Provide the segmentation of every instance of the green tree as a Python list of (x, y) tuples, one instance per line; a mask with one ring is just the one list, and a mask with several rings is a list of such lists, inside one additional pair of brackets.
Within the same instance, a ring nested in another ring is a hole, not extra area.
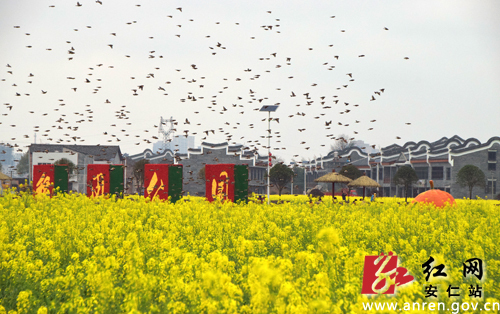
[(145, 159), (143, 159), (136, 162), (133, 167), (134, 175), (138, 187), (139, 193), (143, 193), (142, 192), (144, 185), (144, 173), (145, 173), (144, 169), (146, 164), (149, 164), (149, 160)]
[(294, 174), (293, 170), (287, 166), (282, 163), (278, 163), (271, 168), (270, 171), (269, 178), (270, 176), (270, 182), (274, 184), (278, 189), (279, 196), (281, 196), (282, 191), (291, 181), (291, 179)]
[(198, 172), (198, 179), (205, 180), (205, 166), (203, 166)]
[(338, 135), (335, 142), (334, 143), (330, 145), (330, 150), (335, 151), (340, 151), (354, 146), (354, 138), (350, 138), (348, 134), (343, 133), (339, 135)]
[(362, 176), (362, 172), (356, 167), (353, 165), (346, 165), (344, 166), (343, 166), (340, 172), (340, 174), (354, 180)]
[(412, 185), (418, 181), (418, 177), (414, 169), (410, 166), (404, 166), (399, 168), (394, 177), (393, 180), (396, 185), (401, 185), (404, 187), (405, 195), (405, 202), (407, 202), (408, 193), (409, 187), (410, 189)]
[[(294, 183), (294, 189), (301, 190), (302, 190), (304, 194), (305, 190), (304, 181), (304, 168), (296, 165), (295, 165), (294, 166), (292, 169), (294, 173), (293, 181)], [(297, 193), (295, 190), (294, 192), (297, 194)]]
[(27, 151), (27, 152), (23, 154), (18, 163), (16, 169), (17, 167), (17, 173), (23, 175), (21, 174), (25, 174), (29, 172), (29, 151)]
[(70, 160), (66, 158), (62, 158), (54, 162), (54, 165), (67, 165), (68, 167), (68, 174), (73, 174), (77, 168), (75, 164)]
[(474, 186), (485, 187), (486, 185), (486, 177), (483, 171), (476, 166), (472, 165), (466, 165), (460, 169), (457, 175), (456, 183), (463, 187), (469, 187), (469, 198), (472, 199), (472, 190)]

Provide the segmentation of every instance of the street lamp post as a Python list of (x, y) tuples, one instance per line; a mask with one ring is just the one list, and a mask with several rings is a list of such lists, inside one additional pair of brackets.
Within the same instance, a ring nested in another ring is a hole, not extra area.
[(264, 112), (268, 112), (268, 130), (267, 128), (268, 134), (268, 156), (269, 158), (267, 166), (267, 200), (268, 206), (270, 203), (270, 172), (271, 160), (270, 143), (271, 133), (270, 122), (271, 120), (270, 113), (276, 111), (278, 107), (278, 105), (265, 105), (258, 111)]

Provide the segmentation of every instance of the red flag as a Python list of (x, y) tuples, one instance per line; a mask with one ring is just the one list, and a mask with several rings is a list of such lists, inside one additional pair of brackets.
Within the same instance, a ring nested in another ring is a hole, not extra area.
[(229, 200), (234, 201), (234, 185), (235, 181), (234, 176), (234, 164), (217, 164), (211, 165), (207, 164), (205, 167), (206, 191), (206, 195), (207, 199), (211, 202), (217, 199), (222, 200)]
[(169, 168), (169, 164), (146, 164), (144, 168), (144, 186), (145, 190), (143, 195), (152, 199), (158, 195), (159, 199), (166, 200), (168, 199)]
[(34, 165), (33, 176), (33, 182), (34, 186), (35, 194), (40, 195), (38, 194), (43, 194), (47, 195), (48, 194), (52, 195), (53, 190), (54, 186), (54, 165), (50, 164), (48, 165)]
[(102, 195), (109, 194), (110, 186), (109, 177), (110, 179), (109, 170), (109, 164), (89, 164), (87, 167), (87, 196), (98, 196)]

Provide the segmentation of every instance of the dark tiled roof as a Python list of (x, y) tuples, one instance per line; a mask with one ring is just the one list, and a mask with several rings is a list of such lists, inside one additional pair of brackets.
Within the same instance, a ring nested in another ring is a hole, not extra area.
[(58, 151), (63, 152), (65, 149), (80, 153), (87, 155), (93, 156), (94, 160), (109, 160), (113, 158), (118, 154), (119, 158), (123, 159), (119, 146), (115, 146), (105, 145), (102, 146), (98, 145), (76, 145), (54, 144), (30, 144), (30, 152), (54, 152)]
[(368, 162), (366, 158), (361, 158), (363, 159), (359, 159), (352, 162), (351, 164), (355, 166), (368, 166)]
[(171, 158), (176, 155), (169, 149), (162, 151), (164, 152), (159, 153), (155, 153), (150, 149), (145, 149), (143, 152), (129, 156), (132, 160), (138, 160), (146, 158), (156, 159), (157, 158), (167, 158), (165, 157)]
[(478, 140), (474, 139), (470, 139), (466, 140), (462, 146), (454, 147), (450, 150), (454, 153), (457, 153), (466, 152), (466, 151), (484, 147), (488, 147), (492, 145), (493, 142), (497, 142), (500, 143), (500, 137), (495, 136), (495, 137), (490, 138), (486, 143), (480, 144)]
[(182, 159), (186, 159), (189, 158), (189, 153), (197, 154), (201, 154), (203, 151), (203, 149), (223, 149), (227, 148), (227, 152), (231, 154), (231, 155), (240, 156), (241, 158), (248, 159), (256, 158), (256, 160), (267, 160), (267, 156), (261, 156), (253, 150), (245, 150), (248, 148), (241, 145), (234, 145), (230, 146), (227, 142), (221, 143), (214, 143), (202, 142), (202, 148), (188, 148), (188, 153), (174, 153), (170, 150), (165, 151), (160, 155), (153, 153), (150, 149), (146, 149), (144, 152), (129, 156), (133, 159), (141, 158), (141, 160), (145, 156), (149, 159), (157, 158), (161, 156), (172, 155)]
[(499, 140), (499, 137), (493, 137), (482, 145), (479, 140), (472, 138), (465, 140), (456, 135), (450, 138), (443, 137), (436, 141), (432, 142), (422, 140), (417, 143), (413, 142), (408, 142), (401, 146), (395, 144), (382, 148), (383, 156), (393, 155), (410, 149), (412, 155), (426, 154), (428, 149), (430, 154), (448, 154), (449, 151), (456, 152), (461, 152), (481, 147), (489, 146), (495, 139)]
[(217, 148), (222, 148), (228, 146), (228, 144), (227, 142), (219, 143), (214, 143), (202, 142), (201, 145), (202, 147)]

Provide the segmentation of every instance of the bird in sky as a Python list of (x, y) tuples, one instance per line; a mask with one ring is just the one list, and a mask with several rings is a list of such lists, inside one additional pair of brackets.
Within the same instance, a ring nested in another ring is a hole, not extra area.
[[(24, 81), (27, 74), (32, 80), (27, 83), (39, 86), (43, 95), (51, 93), (44, 98), (48, 109), (41, 112), (33, 107), (8, 106), (8, 112), (24, 110), (48, 123), (56, 121), (53, 130), (69, 130), (60, 141), (79, 141), (85, 139), (76, 135), (75, 124), (81, 125), (104, 119), (113, 119), (113, 127), (122, 126), (120, 134), (98, 133), (107, 140), (129, 142), (128, 137), (132, 138), (130, 145), (143, 145), (155, 137), (146, 138), (129, 130), (144, 111), (158, 112), (161, 101), (161, 110), (176, 112), (177, 108), (182, 108), (181, 124), (188, 125), (190, 130), (178, 131), (187, 136), (202, 133), (212, 137), (219, 134), (229, 141), (236, 134), (247, 132), (256, 138), (261, 137), (258, 124), (269, 120), (252, 117), (258, 106), (276, 104), (280, 95), (286, 97), (288, 88), (292, 102), (283, 104), (269, 122), (276, 121), (272, 126), (283, 130), (290, 127), (289, 122), (298, 125), (288, 135), (294, 143), (306, 142), (299, 138), (299, 134), (306, 135), (317, 127), (339, 128), (332, 124), (334, 117), (339, 117), (338, 126), (343, 126), (355, 134), (364, 132), (351, 131), (354, 123), (350, 117), (361, 119), (354, 122), (364, 127), (367, 120), (357, 117), (366, 107), (363, 102), (353, 105), (355, 100), (345, 92), (357, 88), (359, 68), (348, 64), (346, 60), (355, 59), (359, 66), (373, 58), (360, 59), (371, 52), (363, 50), (364, 54), (342, 52), (339, 48), (328, 56), (318, 57), (328, 49), (337, 49), (340, 45), (330, 39), (314, 46), (297, 41), (297, 47), (310, 54), (309, 58), (333, 75), (337, 69), (345, 69), (346, 76), (331, 79), (336, 84), (330, 89), (325, 89), (327, 79), (320, 82), (321, 76), (304, 80), (300, 67), (307, 60), (293, 51), (272, 43), (280, 43), (283, 39), (279, 29), (290, 26), (285, 24), (290, 22), (276, 18), (277, 10), (270, 16), (271, 11), (259, 11), (268, 18), (260, 26), (248, 21), (249, 33), (241, 33), (244, 22), (219, 20), (218, 16), (210, 17), (210, 28), (189, 16), (191, 9), (186, 3), (185, 10), (181, 7), (171, 7), (169, 14), (157, 23), (165, 36), (148, 29), (140, 19), (131, 20), (131, 16), (119, 23), (110, 22), (110, 27), (104, 30), (84, 19), (70, 27), (63, 26), (72, 33), (57, 41), (66, 56), (60, 68), (64, 78), (75, 84), (56, 89), (48, 79), (50, 72), (43, 73), (31, 68), (20, 70), (11, 66), (17, 64), (10, 59), (7, 67), (9, 94), (21, 102), (26, 96), (41, 97), (39, 93), (33, 94)], [(261, 45), (262, 50), (257, 55), (234, 55), (236, 46), (223, 36), (224, 32), (233, 32), (246, 41)], [(95, 93), (100, 93), (108, 105), (101, 108), (112, 108), (114, 115), (103, 118), (100, 105), (89, 105), (99, 113), (83, 110), (79, 100), (92, 100)], [(51, 45), (50, 51), (46, 46), (39, 47), (30, 41), (40, 35), (29, 29), (22, 30), (23, 46), (41, 50), (45, 54), (53, 56), (58, 47)], [(219, 114), (231, 115), (256, 121), (255, 125), (247, 126), (233, 124), (225, 129), (216, 129), (222, 121)], [(190, 43), (193, 52), (185, 50), (186, 59), (179, 63), (174, 53), (167, 58), (164, 43), (172, 44), (179, 45)], [(98, 5), (90, 6), (85, 2), (76, 2), (76, 7), (86, 6), (85, 10), (107, 10), (111, 3), (95, 0)], [(51, 95), (63, 95), (70, 89), (75, 92), (64, 101), (51, 107), (50, 100)], [(99, 49), (104, 49), (107, 41), (109, 49), (101, 52), (91, 51), (92, 41), (100, 39)], [(239, 63), (232, 75), (219, 65), (227, 63), (232, 65)], [(136, 42), (127, 46), (126, 41), (109, 42), (109, 36), (114, 36), (113, 41), (133, 37)], [(343, 102), (350, 109), (330, 111)], [(146, 4), (136, 4), (134, 10), (147, 10)], [(197, 29), (205, 31), (198, 38), (190, 32)], [(312, 151), (326, 145), (308, 143)], [(268, 35), (271, 45), (262, 45), (263, 37)], [(253, 147), (265, 148), (267, 144), (256, 141)], [(296, 107), (306, 108), (295, 114), (289, 110)], [(335, 34), (339, 38), (348, 38), (351, 32), (344, 34)], [(118, 110), (121, 104), (129, 105), (128, 110)], [(204, 60), (203, 55), (210, 55), (213, 61)], [(381, 97), (384, 88), (373, 93)], [(277, 143), (279, 135), (269, 134)], [(145, 48), (141, 53), (135, 46)], [(322, 18), (336, 18), (330, 14)], [(13, 32), (22, 26), (15, 25)], [(79, 10), (70, 4), (71, 10)], [(199, 126), (209, 130), (202, 132)], [(372, 94), (370, 101), (377, 100)], [(357, 82), (353, 79), (355, 69)], [(128, 82), (122, 80), (123, 73)], [(70, 112), (68, 108), (79, 108)], [(86, 39), (84, 34), (93, 35)], [(86, 25), (77, 29), (76, 25)], [(347, 27), (340, 32), (346, 33)], [(137, 83), (130, 84), (130, 79)], [(79, 69), (87, 69), (82, 73)], [(336, 23), (342, 20), (332, 20)], [(287, 147), (275, 148), (281, 150)]]

